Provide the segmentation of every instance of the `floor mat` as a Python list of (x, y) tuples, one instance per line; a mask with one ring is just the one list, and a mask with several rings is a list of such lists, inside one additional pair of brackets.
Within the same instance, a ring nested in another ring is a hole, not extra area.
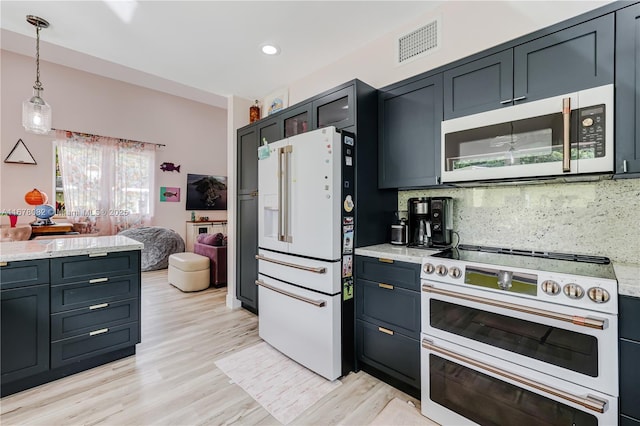
[(342, 384), (339, 380), (329, 381), (285, 356), (265, 342), (253, 346), (230, 355), (215, 362), (216, 366), (220, 369), (268, 411), (272, 416), (285, 425), (289, 423), (322, 398)]

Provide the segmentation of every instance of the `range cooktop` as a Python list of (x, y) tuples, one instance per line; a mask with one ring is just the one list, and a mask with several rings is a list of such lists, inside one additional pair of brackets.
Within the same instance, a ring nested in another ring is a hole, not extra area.
[(561, 273), (605, 279), (616, 279), (614, 271), (609, 258), (605, 257), (554, 252), (536, 251), (462, 244), (455, 248), (448, 249), (432, 255), (430, 257), (442, 258), (465, 262), (473, 262), (499, 266), (530, 269), (540, 271)]

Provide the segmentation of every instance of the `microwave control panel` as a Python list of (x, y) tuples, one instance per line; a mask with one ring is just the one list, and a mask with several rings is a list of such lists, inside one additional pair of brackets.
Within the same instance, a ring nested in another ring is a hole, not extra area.
[(605, 104), (592, 106), (579, 109), (579, 115), (580, 151), (592, 151), (594, 158), (605, 157)]

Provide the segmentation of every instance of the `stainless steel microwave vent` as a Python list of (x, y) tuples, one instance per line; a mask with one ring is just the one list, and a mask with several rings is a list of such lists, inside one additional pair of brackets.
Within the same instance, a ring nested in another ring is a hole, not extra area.
[(432, 52), (438, 48), (439, 44), (440, 24), (437, 19), (407, 34), (403, 35), (398, 38), (398, 50), (397, 63), (402, 64), (406, 62), (428, 54)]

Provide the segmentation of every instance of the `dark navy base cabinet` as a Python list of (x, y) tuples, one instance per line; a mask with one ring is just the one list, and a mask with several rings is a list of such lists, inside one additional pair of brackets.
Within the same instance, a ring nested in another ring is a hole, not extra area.
[(640, 370), (638, 363), (640, 360), (640, 298), (624, 296), (619, 296), (619, 303), (620, 371), (620, 398), (619, 403), (621, 416), (620, 421), (620, 425), (629, 425), (640, 426)]
[(5, 396), (133, 354), (141, 334), (140, 302), (141, 280), (139, 251), (125, 251), (37, 260), (7, 262), (0, 267), (1, 330), (1, 395)]
[(355, 284), (356, 314), (356, 352), (358, 367), (405, 392), (419, 399), (420, 381), (420, 280), (420, 265), (416, 264), (362, 256), (356, 256)]

